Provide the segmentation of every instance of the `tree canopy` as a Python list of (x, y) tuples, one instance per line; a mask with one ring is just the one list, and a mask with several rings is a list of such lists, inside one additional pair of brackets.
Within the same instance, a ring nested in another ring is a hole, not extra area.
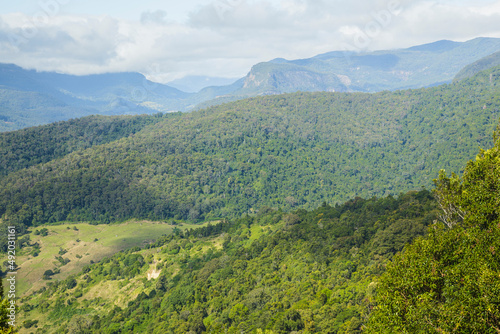
[[(64, 220), (75, 221), (114, 222), (132, 218), (155, 219), (188, 219), (192, 221), (225, 217), (239, 217), (265, 206), (289, 210), (315, 208), (323, 202), (340, 203), (355, 197), (385, 196), (432, 186), (432, 182), (441, 168), (459, 171), (468, 159), (473, 157), (478, 147), (491, 145), (491, 135), (500, 111), (500, 95), (496, 86), (499, 79), (500, 69), (495, 68), (454, 84), (424, 89), (371, 94), (307, 93), (259, 97), (235, 102), (188, 114), (107, 120), (100, 118), (75, 121), (69, 126), (64, 123), (0, 136), (0, 147), (18, 148), (4, 156), (3, 176), (0, 180), (0, 214), (4, 222), (17, 225), (21, 232), (27, 227)], [(72, 130), (81, 135), (66, 142)], [(86, 144), (87, 138), (94, 138), (91, 144)]]
[(462, 177), (452, 174), (449, 178), (443, 170), (436, 181), (436, 193), (444, 212), (441, 222), (437, 222), (431, 226), (427, 237), (419, 238), (412, 244), (406, 247), (387, 267), (387, 271), (380, 279), (375, 300), (378, 304), (370, 318), (369, 333), (427, 333), (431, 332), (454, 333), (500, 333), (500, 221), (499, 217), (500, 185), (500, 142), (497, 131), (494, 146), (487, 150), (481, 150), (475, 159), (468, 162)]

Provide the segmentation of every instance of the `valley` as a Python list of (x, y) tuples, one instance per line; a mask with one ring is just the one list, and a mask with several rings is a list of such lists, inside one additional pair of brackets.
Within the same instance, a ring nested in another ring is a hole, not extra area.
[[(336, 52), (298, 61), (279, 59), (254, 67), (237, 95), (230, 96), (230, 88), (211, 88), (213, 92), (228, 89), (225, 97), (190, 112), (111, 112), (117, 115), (91, 115), (0, 133), (0, 230), (15, 231), (16, 333), (154, 333), (193, 334), (214, 333), (299, 334), (322, 333), (496, 333), (500, 327), (500, 214), (499, 210), (500, 176), (500, 70), (496, 39), (477, 39), (462, 43), (446, 41), (385, 53), (352, 56), (357, 67), (379, 68), (372, 76), (387, 83), (357, 79), (316, 73), (339, 56)], [(75, 111), (70, 100), (85, 93), (124, 94), (143, 78), (134, 73), (109, 75), (92, 89), (65, 75), (29, 72), (28, 78), (35, 87), (45, 80), (64, 82), (81, 92), (63, 95), (70, 110)], [(442, 73), (405, 77), (397, 83), (387, 73), (398, 76), (416, 55), (427, 55)], [(0, 330), (8, 331), (7, 271), (2, 268), (4, 288), (0, 308)], [(8, 267), (12, 234), (1, 232), (0, 237), (0, 263)], [(158, 98), (185, 97), (179, 90), (158, 87)], [(86, 77), (92, 85), (105, 77)], [(305, 85), (299, 73), (312, 80)], [(490, 46), (479, 53), (477, 46)], [(101, 104), (111, 95), (102, 94)], [(243, 83), (236, 80), (231, 89)]]

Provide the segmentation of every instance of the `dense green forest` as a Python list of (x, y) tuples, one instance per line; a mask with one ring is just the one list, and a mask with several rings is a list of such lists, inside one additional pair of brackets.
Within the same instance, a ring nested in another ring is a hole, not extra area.
[[(74, 141), (71, 149), (54, 154), (41, 148), (45, 145), (63, 147), (57, 140), (57, 126), (65, 135), (65, 123), (30, 130), (23, 145), (34, 148), (31, 160), (26, 162), (24, 150), (15, 151), (6, 160), (4, 171), (14, 171), (0, 179), (0, 213), (4, 223), (17, 224), (21, 232), (25, 227), (65, 220), (105, 222), (119, 221), (132, 217), (159, 220), (172, 218), (193, 220), (238, 217), (242, 214), (255, 212), (265, 205), (287, 211), (299, 208), (311, 209), (323, 202), (340, 203), (356, 196), (383, 196), (431, 186), (440, 168), (457, 171), (474, 155), (478, 148), (491, 145), (491, 136), (499, 114), (500, 96), (497, 86), (500, 74), (500, 68), (493, 68), (466, 80), (433, 88), (372, 94), (302, 93), (254, 98), (227, 104), (188, 114), (159, 118), (136, 133), (134, 122), (123, 124), (123, 138), (87, 148), (78, 140)], [(13, 147), (17, 132), (2, 135), (0, 147)], [(107, 123), (109, 127), (124, 121), (119, 118)], [(45, 161), (27, 168), (15, 170), (32, 163)]]
[(159, 113), (154, 115), (128, 116), (92, 116), (61, 122), (9, 132), (0, 133), (0, 176), (1, 177), (18, 170), (57, 159), (76, 151), (111, 142), (127, 137), (141, 130), (146, 126), (170, 117), (174, 117), (179, 114), (163, 114)]
[[(296, 330), (305, 333), (359, 333), (372, 308), (375, 289), (374, 279), (383, 272), (386, 262), (408, 242), (417, 236), (425, 234), (426, 229), (437, 217), (439, 211), (431, 193), (424, 190), (399, 196), (366, 200), (358, 198), (336, 206), (323, 205), (312, 211), (300, 210), (288, 213), (267, 208), (256, 214), (165, 237), (141, 250), (137, 249), (122, 252), (84, 269), (82, 273), (62, 281), (52, 283), (48, 288), (23, 298), (21, 307), (24, 325), (34, 332), (81, 333), (259, 333), (259, 329), (268, 333), (289, 333)], [(95, 297), (96, 292), (110, 287), (108, 283), (116, 287), (112, 295), (135, 293), (133, 298), (119, 306), (103, 293)], [(152, 267), (161, 272), (158, 278), (148, 280), (145, 275)], [(129, 287), (135, 278), (137, 285)]]
[(393, 262), (387, 265), (387, 271), (380, 280), (376, 300), (378, 304), (370, 319), (369, 332), (374, 333), (394, 332), (403, 333), (500, 333), (500, 168), (500, 140), (497, 131), (496, 142), (493, 148), (479, 153), (475, 159), (468, 162), (462, 178), (456, 175), (447, 176), (445, 172), (441, 172), (436, 182), (437, 188), (436, 194), (442, 209), (441, 219), (445, 224), (432, 226), (427, 237), (418, 239), (395, 258)]

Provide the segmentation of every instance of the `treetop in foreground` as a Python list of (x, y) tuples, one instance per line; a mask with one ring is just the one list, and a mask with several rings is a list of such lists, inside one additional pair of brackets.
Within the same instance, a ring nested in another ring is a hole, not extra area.
[(437, 188), (435, 192), (443, 209), (442, 222), (437, 222), (431, 226), (427, 237), (417, 238), (413, 244), (406, 246), (401, 254), (397, 255), (387, 267), (387, 272), (383, 274), (378, 285), (375, 310), (371, 316), (367, 333), (500, 333), (500, 221), (499, 217), (500, 183), (500, 143), (497, 130), (494, 146), (487, 150), (481, 150), (475, 159), (468, 162), (462, 177), (453, 174), (448, 178), (443, 170), (436, 181)]

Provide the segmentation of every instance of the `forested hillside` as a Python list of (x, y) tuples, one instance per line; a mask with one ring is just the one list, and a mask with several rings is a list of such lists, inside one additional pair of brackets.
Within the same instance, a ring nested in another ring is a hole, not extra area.
[(278, 333), (428, 333), (432, 332), (497, 333), (500, 325), (500, 262), (499, 251), (500, 229), (498, 208), (500, 139), (496, 132), (494, 148), (479, 153), (475, 159), (468, 162), (462, 177), (441, 171), (435, 182), (434, 196), (427, 190), (369, 200), (356, 198), (341, 205), (330, 206), (325, 203), (311, 212), (301, 209), (287, 213), (264, 207), (258, 214), (246, 215), (239, 219), (222, 221), (217, 224), (164, 237), (142, 249), (137, 248), (122, 252), (87, 267), (82, 272), (23, 298), (21, 310), (24, 328), (34, 333)]
[(454, 81), (459, 81), (473, 76), (480, 72), (491, 68), (500, 65), (500, 51), (494, 53), (475, 62), (469, 65), (464, 68), (455, 76)]
[(146, 126), (160, 121), (169, 117), (174, 117), (179, 114), (163, 114), (159, 113), (154, 115), (128, 116), (113, 116), (109, 117), (99, 116), (91, 116), (48, 125), (29, 128), (13, 132), (0, 133), (0, 176), (1, 177), (18, 170), (64, 157), (72, 152), (107, 143), (129, 136), (141, 130)]
[[(268, 206), (287, 210), (317, 207), (321, 202), (338, 203), (354, 197), (384, 196), (430, 186), (441, 168), (459, 172), (467, 160), (474, 156), (478, 148), (491, 146), (491, 134), (499, 116), (500, 94), (498, 87), (500, 68), (495, 68), (454, 84), (425, 89), (370, 94), (302, 93), (254, 98), (231, 103), (197, 112), (164, 118), (135, 133), (115, 141), (78, 150), (56, 159), (42, 151), (33, 155), (33, 161), (49, 161), (10, 173), (0, 180), (0, 212), (4, 223), (16, 224), (20, 227), (65, 220), (111, 222), (133, 217), (154, 219), (181, 218), (193, 220), (240, 216)], [(20, 156), (10, 156), (4, 169), (8, 171), (18, 169)], [(12, 133), (2, 136), (2, 148), (12, 138), (19, 135)], [(44, 140), (33, 130), (33, 142)]]
[(453, 174), (449, 177), (443, 170), (436, 181), (437, 188), (436, 194), (442, 209), (440, 217), (444, 223), (433, 225), (427, 237), (418, 239), (410, 245), (389, 264), (378, 285), (376, 300), (377, 306), (371, 316), (367, 332), (372, 333), (390, 332), (407, 333), (500, 333), (500, 207), (499, 203), (500, 183), (500, 132), (496, 131), (496, 144), (490, 149), (481, 151), (474, 160), (468, 162), (462, 177)]
[(496, 131), (494, 148), (478, 153), (475, 160), (469, 161), (462, 177), (441, 171), (435, 182), (434, 196), (426, 190), (371, 200), (356, 198), (342, 205), (330, 206), (325, 203), (311, 212), (301, 209), (290, 213), (264, 208), (258, 213), (192, 230), (164, 237), (142, 249), (137, 248), (122, 252), (85, 268), (81, 274), (53, 283), (48, 287), (23, 298), (21, 310), (24, 330), (35, 333), (255, 333), (427, 333), (432, 332), (497, 333), (500, 325), (499, 293), (500, 283), (499, 235), (500, 231), (498, 206), (500, 140)]
[[(425, 233), (426, 228), (438, 215), (437, 205), (429, 191), (420, 191), (402, 195), (396, 199), (392, 197), (367, 200), (357, 198), (342, 205), (332, 206), (325, 204), (312, 211), (300, 210), (288, 213), (267, 208), (256, 214), (165, 237), (141, 250), (137, 249), (119, 253), (96, 264), (86, 267), (81, 274), (53, 283), (49, 287), (22, 299), (22, 319), (24, 326), (34, 333), (262, 333), (289, 333), (297, 330), (303, 333), (360, 333), (373, 305), (376, 285), (372, 281), (384, 271), (385, 263), (407, 242)], [(160, 272), (156, 279), (147, 275), (154, 272)]]

